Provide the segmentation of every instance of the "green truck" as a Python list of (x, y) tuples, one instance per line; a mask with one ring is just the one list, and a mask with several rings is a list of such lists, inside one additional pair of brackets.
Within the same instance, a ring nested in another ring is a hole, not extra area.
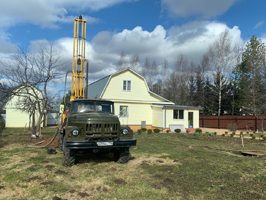
[(135, 146), (137, 141), (133, 136), (133, 132), (129, 126), (120, 125), (120, 122), (118, 116), (114, 115), (114, 103), (110, 101), (98, 99), (80, 99), (71, 101), (68, 114), (60, 129), (58, 142), (59, 146), (59, 149), (63, 151), (63, 159), (62, 164), (65, 166), (71, 166), (75, 164), (76, 160), (76, 154), (80, 151), (90, 153), (113, 153), (115, 161), (119, 163), (127, 163), (130, 155), (130, 147)]

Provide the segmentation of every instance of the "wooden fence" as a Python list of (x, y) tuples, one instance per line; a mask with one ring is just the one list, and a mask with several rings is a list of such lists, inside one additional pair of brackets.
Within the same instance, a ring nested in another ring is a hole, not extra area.
[(266, 116), (200, 116), (200, 127), (224, 129), (228, 129), (228, 126), (233, 123), (234, 123), (237, 125), (237, 129), (240, 130), (261, 130), (266, 128)]

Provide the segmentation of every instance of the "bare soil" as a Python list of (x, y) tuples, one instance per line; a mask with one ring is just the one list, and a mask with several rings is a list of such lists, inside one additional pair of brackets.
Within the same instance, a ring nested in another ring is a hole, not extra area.
[[(47, 148), (54, 148), (58, 147), (58, 138), (55, 138), (54, 141), (49, 145), (45, 147)], [(53, 137), (49, 138), (48, 138), (43, 141), (43, 142), (38, 144), (37, 146), (44, 146), (48, 144), (52, 139)]]

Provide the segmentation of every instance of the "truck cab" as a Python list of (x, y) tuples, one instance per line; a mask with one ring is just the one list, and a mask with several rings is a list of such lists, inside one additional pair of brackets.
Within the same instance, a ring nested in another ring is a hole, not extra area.
[(136, 140), (133, 136), (133, 132), (130, 127), (121, 125), (118, 116), (114, 115), (114, 104), (112, 101), (97, 99), (79, 99), (71, 101), (68, 114), (60, 129), (59, 136), (59, 147), (63, 152), (63, 166), (71, 166), (75, 164), (76, 160), (76, 153), (80, 150), (89, 150), (85, 152), (93, 153), (104, 152), (112, 152), (114, 155), (114, 160), (119, 163), (124, 163), (128, 162), (130, 153), (130, 146), (136, 146)]

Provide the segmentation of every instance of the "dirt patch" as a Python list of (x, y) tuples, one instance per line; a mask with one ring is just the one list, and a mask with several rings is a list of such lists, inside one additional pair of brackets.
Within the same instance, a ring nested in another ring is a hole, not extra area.
[(44, 167), (48, 169), (53, 169), (55, 167), (52, 165), (48, 165)]
[(148, 162), (146, 161), (141, 161), (143, 162), (139, 165), (142, 166), (149, 166)]
[(110, 168), (106, 171), (109, 172), (113, 172), (117, 171), (117, 169), (113, 167)]
[(40, 183), (42, 185), (46, 185), (44, 186), (49, 185), (53, 185), (54, 183), (55, 182), (49, 181)]
[(36, 176), (30, 178), (29, 177), (28, 182), (36, 180), (41, 180), (43, 178)]
[(76, 192), (77, 191), (73, 189), (68, 191), (71, 193), (72, 194)]
[(60, 170), (57, 170), (55, 173), (58, 175), (67, 175), (68, 173), (64, 171)]
[(83, 198), (87, 197), (91, 196), (85, 192), (84, 193), (80, 192), (79, 191), (78, 195)]
[(55, 196), (54, 198), (53, 196), (53, 200), (65, 200), (67, 199), (63, 199), (59, 197)]
[(159, 163), (164, 163), (164, 161), (160, 160), (155, 161)]
[[(58, 138), (55, 138), (52, 143), (47, 146), (46, 148), (54, 148), (58, 147)], [(44, 146), (51, 142), (51, 140), (54, 138), (52, 137), (50, 138), (48, 138), (41, 143), (36, 146)]]
[(0, 189), (4, 189), (4, 186), (0, 186)]
[(120, 185), (126, 185), (127, 184), (124, 180), (120, 179), (117, 179), (113, 180), (114, 183)]

